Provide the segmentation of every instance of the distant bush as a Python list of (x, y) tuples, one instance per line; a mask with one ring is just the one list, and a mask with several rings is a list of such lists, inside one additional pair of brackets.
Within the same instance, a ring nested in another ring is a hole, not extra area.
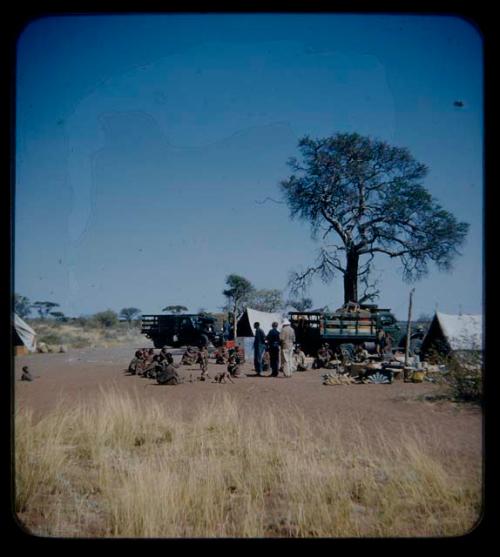
[(53, 332), (50, 332), (43, 334), (39, 337), (38, 341), (41, 342), (48, 344), (63, 344), (62, 337), (58, 334)]
[(91, 320), (100, 326), (107, 328), (119, 325), (119, 319), (117, 313), (111, 310), (107, 310), (105, 311), (96, 313), (92, 316)]
[(86, 337), (82, 336), (76, 336), (72, 337), (69, 343), (72, 348), (84, 348), (88, 347), (92, 345), (91, 341)]

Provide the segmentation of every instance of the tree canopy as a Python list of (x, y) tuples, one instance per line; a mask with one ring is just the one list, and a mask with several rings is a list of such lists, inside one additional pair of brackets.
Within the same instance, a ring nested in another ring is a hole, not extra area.
[(261, 289), (253, 291), (248, 300), (248, 305), (257, 310), (267, 312), (274, 312), (284, 307), (284, 302), (282, 292), (278, 289)]
[(96, 313), (91, 318), (102, 327), (107, 328), (113, 327), (117, 325), (119, 321), (118, 318), (118, 314), (114, 311), (110, 309), (104, 311)]
[(15, 293), (14, 296), (14, 310), (22, 319), (26, 318), (30, 315), (31, 311), (31, 303), (28, 297)]
[(255, 289), (251, 282), (242, 276), (234, 274), (231, 274), (226, 277), (226, 284), (227, 288), (222, 292), (227, 299), (227, 307), (231, 308), (233, 315), (232, 322), (233, 320), (234, 334), (235, 339), (237, 336), (237, 316), (243, 305), (247, 304), (250, 296), (254, 293)]
[(226, 284), (227, 288), (222, 292), (227, 299), (229, 305), (237, 310), (243, 305), (249, 302), (250, 297), (255, 291), (255, 289), (251, 282), (242, 276), (234, 274), (231, 274), (226, 277)]
[(287, 300), (287, 305), (288, 305), (296, 309), (296, 311), (306, 311), (312, 309), (313, 305), (313, 302), (311, 298), (303, 297), (301, 298), (295, 299), (291, 299)]
[[(390, 146), (385, 142), (353, 133), (338, 133), (331, 137), (316, 140), (306, 136), (299, 141), (300, 159), (293, 158), (288, 161), (293, 174), (281, 182), (281, 190), (288, 204), (291, 216), (311, 223), (312, 237), (322, 242), (316, 262), (304, 270), (292, 272), (290, 282), (292, 295), (305, 290), (314, 276), (318, 275), (327, 283), (339, 272), (344, 278), (344, 301), (365, 301), (379, 296), (376, 284), (371, 280), (372, 263), (376, 255), (381, 254), (398, 259), (402, 264), (403, 280), (414, 281), (426, 275), (431, 261), (441, 270), (450, 270), (454, 259), (467, 234), (469, 224), (459, 221), (435, 200), (422, 184), (428, 172), (427, 167), (414, 159), (408, 149)], [(359, 295), (358, 282), (364, 285), (364, 292)], [(332, 237), (337, 237), (338, 243), (332, 243)]]
[(162, 311), (167, 311), (176, 314), (180, 313), (184, 311), (188, 311), (187, 307), (183, 305), (169, 305), (162, 309)]
[(35, 301), (31, 307), (37, 310), (41, 319), (45, 319), (54, 307), (59, 307), (60, 304), (48, 301)]
[(119, 316), (120, 317), (130, 323), (135, 319), (136, 319), (140, 316), (141, 312), (140, 308), (130, 307), (128, 308), (124, 308), (120, 311)]

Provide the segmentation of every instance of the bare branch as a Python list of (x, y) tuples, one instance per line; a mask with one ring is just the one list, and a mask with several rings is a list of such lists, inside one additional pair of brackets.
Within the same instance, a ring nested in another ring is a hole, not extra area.
[(266, 197), (265, 199), (261, 201), (255, 200), (255, 203), (260, 204), (264, 204), (268, 201), (275, 202), (273, 203), (280, 204), (285, 204), (285, 202), (276, 200), (270, 197)]

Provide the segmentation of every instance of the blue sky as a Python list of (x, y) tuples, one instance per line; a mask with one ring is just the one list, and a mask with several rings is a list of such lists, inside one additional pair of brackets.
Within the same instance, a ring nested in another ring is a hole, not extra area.
[[(35, 300), (56, 301), (67, 315), (87, 314), (109, 308), (138, 307), (145, 313), (157, 313), (167, 304), (185, 304), (192, 312), (202, 308), (216, 312), (224, 302), (222, 292), (227, 274), (243, 274), (259, 288), (285, 288), (290, 271), (313, 263), (317, 245), (311, 238), (307, 224), (291, 220), (286, 205), (263, 200), (280, 198), (278, 183), (289, 175), (287, 160), (298, 153), (296, 144), (301, 136), (324, 137), (339, 132), (357, 132), (409, 148), (415, 158), (431, 168), (424, 184), (446, 209), (471, 225), (467, 241), (451, 273), (442, 273), (431, 267), (428, 277), (411, 286), (402, 281), (399, 265), (382, 256), (374, 261), (381, 288), (380, 306), (391, 307), (399, 318), (406, 317), (409, 289), (414, 286), (415, 315), (432, 311), (482, 313), (483, 231), (483, 94), (482, 39), (473, 26), (460, 18), (439, 16), (263, 14), (71, 16), (46, 18), (32, 22), (19, 37), (17, 62), (15, 224), (15, 291)], [(340, 276), (327, 286), (316, 280), (308, 293), (316, 305), (340, 306), (344, 298)], [(464, 101), (464, 108), (454, 107), (454, 100)]]

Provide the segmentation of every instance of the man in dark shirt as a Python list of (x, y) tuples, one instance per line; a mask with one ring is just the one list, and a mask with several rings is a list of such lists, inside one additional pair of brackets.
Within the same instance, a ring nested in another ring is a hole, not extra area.
[(267, 344), (268, 342), (270, 360), (271, 374), (272, 377), (277, 377), (278, 375), (279, 364), (280, 342), (280, 337), (278, 329), (278, 323), (273, 321), (272, 327), (267, 336)]
[(260, 327), (260, 323), (256, 322), (254, 324), (255, 333), (254, 342), (254, 365), (257, 376), (262, 376), (262, 360), (266, 345), (266, 337), (264, 333)]

